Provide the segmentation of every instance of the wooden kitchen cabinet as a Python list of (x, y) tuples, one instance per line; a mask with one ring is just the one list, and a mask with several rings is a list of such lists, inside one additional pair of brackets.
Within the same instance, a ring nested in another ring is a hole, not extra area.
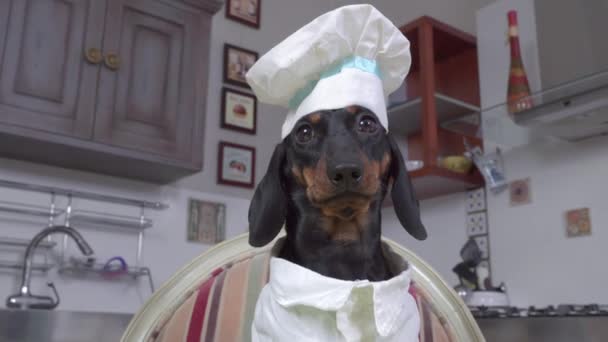
[(14, 0), (0, 2), (0, 24), (0, 46), (0, 157), (22, 159), (149, 181), (165, 183), (200, 170), (202, 166), (203, 138), (211, 17), (223, 4), (217, 0)]
[(412, 66), (405, 85), (406, 101), (389, 106), (389, 130), (407, 146), (407, 160), (422, 160), (425, 166), (409, 173), (418, 198), (424, 199), (483, 186), (483, 178), (476, 168), (466, 174), (459, 173), (440, 166), (439, 159), (446, 156), (461, 155), (465, 152), (463, 140), (465, 137), (472, 146), (482, 146), (481, 140), (474, 136), (441, 128), (443, 123), (466, 116), (479, 110), (479, 86), (476, 41), (475, 37), (447, 25), (429, 17), (422, 17), (400, 28), (411, 44)]
[(201, 157), (200, 143), (193, 147), (193, 140), (198, 133), (194, 128), (201, 127), (201, 121), (191, 114), (196, 112), (196, 76), (201, 74), (196, 71), (202, 68), (203, 54), (198, 43), (198, 32), (209, 31), (209, 22), (201, 21), (199, 15), (189, 9), (172, 7), (159, 0), (113, 0), (108, 3), (106, 28), (104, 34), (103, 52), (116, 55), (116, 66), (108, 66), (107, 60), (101, 70), (96, 115), (94, 140), (109, 144), (186, 160), (191, 159), (194, 148), (197, 157)]
[(52, 0), (24, 1), (2, 1), (0, 6), (0, 124), (13, 125), (76, 137), (89, 138), (92, 132), (94, 107), (98, 68), (87, 63), (82, 55), (86, 48), (101, 46), (102, 34), (98, 27), (103, 27), (104, 11), (104, 2), (91, 0), (79, 1)]

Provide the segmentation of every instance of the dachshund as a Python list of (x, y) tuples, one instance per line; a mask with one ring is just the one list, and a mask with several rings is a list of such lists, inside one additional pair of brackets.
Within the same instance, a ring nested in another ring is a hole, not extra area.
[(392, 274), (382, 252), (381, 239), (381, 210), (383, 200), (389, 190), (397, 217), (408, 233), (417, 239), (425, 240), (427, 233), (420, 219), (419, 206), (402, 157), (393, 137), (382, 127), (374, 113), (360, 106), (350, 106), (345, 108), (315, 112), (302, 117), (288, 136), (276, 146), (265, 175), (257, 187), (249, 207), (249, 244), (255, 247), (261, 247), (271, 242), (285, 225), (286, 235), (279, 257), (328, 277), (345, 280), (359, 280), (380, 281), (389, 279), (397, 274)]

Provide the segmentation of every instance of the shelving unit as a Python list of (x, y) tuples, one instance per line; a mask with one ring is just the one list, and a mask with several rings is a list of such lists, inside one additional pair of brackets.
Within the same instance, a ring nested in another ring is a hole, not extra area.
[(153, 223), (151, 219), (141, 216), (133, 216), (119, 215), (82, 210), (73, 210), (70, 217), (70, 222), (75, 225), (88, 225), (98, 227), (100, 226), (105, 227), (112, 227), (118, 229), (126, 229), (138, 231), (152, 227)]
[[(103, 264), (96, 263), (92, 265), (76, 264), (70, 262), (65, 259), (68, 242), (67, 236), (64, 236), (60, 244), (60, 249), (61, 260), (58, 267), (59, 273), (64, 276), (82, 276), (110, 279), (137, 279), (141, 277), (147, 277), (152, 293), (154, 290), (153, 281), (150, 268), (143, 266), (142, 261), (144, 231), (153, 226), (153, 221), (145, 215), (145, 209), (163, 210), (169, 207), (164, 203), (147, 201), (89, 192), (39, 185), (18, 182), (0, 179), (0, 187), (44, 193), (48, 193), (50, 198), (48, 207), (32, 205), (14, 202), (0, 201), (0, 213), (23, 215), (27, 217), (47, 218), (50, 225), (62, 225), (71, 226), (77, 229), (99, 229), (120, 230), (137, 235), (135, 262), (119, 273), (108, 271)], [(75, 209), (72, 202), (72, 198), (77, 198), (106, 203), (118, 204), (135, 208), (137, 214), (131, 216), (103, 212)], [(0, 245), (23, 248), (29, 246), (30, 240), (20, 239), (9, 237), (0, 237)], [(0, 261), (0, 268), (21, 270), (24, 262)], [(40, 243), (37, 247), (49, 250), (57, 247), (58, 243), (51, 240), (47, 240)], [(32, 270), (47, 271), (56, 265), (34, 263)], [(56, 196), (65, 196), (67, 200), (65, 207), (58, 208), (56, 201)]]
[(472, 146), (483, 146), (475, 131), (468, 134), (451, 131), (441, 127), (444, 123), (465, 117), (474, 112), (479, 111), (479, 93), (476, 39), (472, 36), (429, 17), (424, 16), (400, 28), (411, 44), (412, 66), (405, 85), (407, 101), (389, 107), (389, 130), (400, 139), (407, 139), (408, 160), (421, 160), (425, 166), (409, 173), (418, 198), (425, 199), (478, 187), (483, 185), (483, 179), (476, 168), (466, 175), (441, 167), (438, 162), (442, 157), (465, 154), (465, 147), (463, 141), (465, 136)]
[(74, 277), (90, 277), (107, 279), (128, 278), (136, 279), (140, 277), (147, 277), (151, 293), (153, 293), (155, 289), (150, 269), (147, 267), (142, 267), (130, 266), (124, 271), (120, 272), (110, 272), (104, 269), (104, 265), (97, 263), (90, 266), (71, 264), (64, 265), (59, 267), (58, 272), (61, 274)]
[[(30, 242), (30, 240), (17, 238), (4, 237), (0, 237), (0, 246), (24, 247), (28, 247), (27, 246)], [(42, 241), (38, 246), (38, 248), (52, 249), (56, 246), (56, 242), (52, 241)]]
[(4, 201), (0, 201), (0, 213), (5, 213), (23, 215), (39, 217), (46, 218), (54, 218), (64, 214), (66, 211), (59, 209), (52, 209), (48, 207), (30, 205), (14, 202)]
[[(21, 270), (23, 266), (23, 262), (16, 262), (4, 261), (0, 260), (0, 269), (4, 268), (5, 269)], [(46, 272), (53, 268), (55, 265), (43, 263), (32, 263), (32, 270), (37, 271)]]
[[(55, 208), (39, 206), (7, 201), (0, 201), (0, 213), (3, 217), (7, 215), (11, 217), (19, 216), (34, 217), (38, 219), (53, 220), (64, 213), (64, 210), (56, 210)], [(18, 249), (24, 250), (30, 243), (30, 239), (25, 239), (12, 237), (0, 236), (0, 247), (11, 249), (7, 251), (12, 251)], [(46, 272), (56, 266), (56, 265), (48, 261), (46, 253), (43, 263), (33, 263), (32, 270), (35, 271)], [(23, 262), (18, 262), (7, 260), (0, 260), (0, 269), (11, 270), (21, 270), (23, 266)], [(47, 251), (53, 249), (58, 243), (47, 239), (38, 245), (39, 248)]]

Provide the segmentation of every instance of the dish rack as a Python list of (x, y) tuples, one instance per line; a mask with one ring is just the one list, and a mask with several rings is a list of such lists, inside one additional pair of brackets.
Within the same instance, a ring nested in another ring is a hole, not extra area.
[[(109, 269), (107, 264), (78, 262), (65, 259), (69, 241), (67, 236), (63, 236), (60, 244), (48, 238), (39, 244), (37, 248), (49, 251), (60, 245), (60, 261), (58, 265), (49, 263), (45, 256), (45, 263), (34, 263), (32, 270), (45, 272), (57, 266), (59, 274), (64, 276), (81, 277), (96, 277), (102, 279), (136, 279), (147, 276), (151, 292), (155, 292), (150, 268), (142, 265), (142, 259), (144, 235), (145, 230), (153, 227), (153, 220), (146, 216), (146, 210), (164, 210), (169, 206), (161, 203), (69, 189), (18, 182), (0, 179), (0, 187), (49, 194), (49, 206), (41, 206), (0, 200), (0, 213), (47, 220), (47, 226), (64, 225), (79, 229), (100, 229), (137, 234), (135, 262), (131, 265), (124, 265), (120, 271)], [(130, 216), (126, 215), (80, 209), (75, 209), (72, 200), (75, 198), (106, 203), (117, 204), (136, 209), (136, 214)], [(16, 248), (26, 248), (31, 241), (10, 237), (0, 237), (0, 246), (6, 246)], [(0, 260), (0, 269), (11, 269), (18, 270), (22, 269), (22, 263), (18, 263)], [(67, 204), (60, 206), (58, 202), (58, 196), (67, 198)]]
[[(4, 246), (18, 248), (26, 248), (30, 241), (31, 240), (25, 239), (6, 237), (0, 237), (0, 246)], [(4, 260), (0, 260), (0, 269), (7, 269), (18, 270), (22, 269), (22, 262), (17, 262)], [(32, 264), (32, 271), (38, 271), (45, 272), (51, 269), (54, 266), (47, 261), (46, 257), (44, 263), (36, 263), (36, 262)], [(52, 249), (56, 246), (56, 242), (47, 240), (42, 242), (38, 246), (38, 248), (48, 250)]]

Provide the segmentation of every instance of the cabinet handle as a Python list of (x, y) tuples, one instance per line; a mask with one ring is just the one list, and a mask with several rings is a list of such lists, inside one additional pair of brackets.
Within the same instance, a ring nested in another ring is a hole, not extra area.
[(120, 59), (117, 55), (113, 53), (110, 53), (105, 55), (105, 63), (106, 67), (112, 70), (118, 70), (120, 66)]
[(102, 62), (103, 58), (102, 54), (100, 50), (96, 48), (90, 48), (85, 51), (85, 57), (87, 61), (88, 62), (92, 64), (98, 64)]

